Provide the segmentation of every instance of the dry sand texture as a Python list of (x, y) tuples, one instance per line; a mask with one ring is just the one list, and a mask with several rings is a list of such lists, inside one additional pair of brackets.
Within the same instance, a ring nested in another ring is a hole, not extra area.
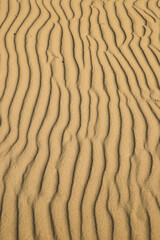
[(0, 240), (7, 240), (133, 240), (160, 240), (160, 127), (159, 123), (160, 117), (160, 1), (155, 0), (0, 0)]

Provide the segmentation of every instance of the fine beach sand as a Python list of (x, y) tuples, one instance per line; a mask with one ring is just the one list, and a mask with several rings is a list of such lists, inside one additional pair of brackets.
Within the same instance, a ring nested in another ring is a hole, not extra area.
[(160, 1), (156, 0), (0, 0), (0, 240), (160, 240), (160, 98)]

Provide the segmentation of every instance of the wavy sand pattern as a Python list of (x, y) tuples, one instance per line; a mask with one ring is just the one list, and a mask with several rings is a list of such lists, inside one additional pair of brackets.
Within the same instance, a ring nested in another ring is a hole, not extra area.
[(0, 0), (0, 187), (0, 240), (7, 240), (116, 240), (160, 240), (160, 232), (160, 110), (160, 1), (156, 0)]

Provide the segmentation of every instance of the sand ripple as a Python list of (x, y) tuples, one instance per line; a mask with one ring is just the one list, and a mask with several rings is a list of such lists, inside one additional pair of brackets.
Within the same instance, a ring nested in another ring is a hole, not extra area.
[(0, 187), (0, 240), (7, 240), (133, 240), (160, 240), (160, 193), (159, 189), (160, 171), (160, 24), (160, 3), (156, 0), (0, 0)]

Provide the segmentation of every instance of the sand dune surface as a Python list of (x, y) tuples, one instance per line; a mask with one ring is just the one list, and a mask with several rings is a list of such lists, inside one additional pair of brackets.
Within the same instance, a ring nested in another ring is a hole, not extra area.
[(0, 0), (0, 240), (160, 240), (160, 99), (160, 1), (156, 0)]

